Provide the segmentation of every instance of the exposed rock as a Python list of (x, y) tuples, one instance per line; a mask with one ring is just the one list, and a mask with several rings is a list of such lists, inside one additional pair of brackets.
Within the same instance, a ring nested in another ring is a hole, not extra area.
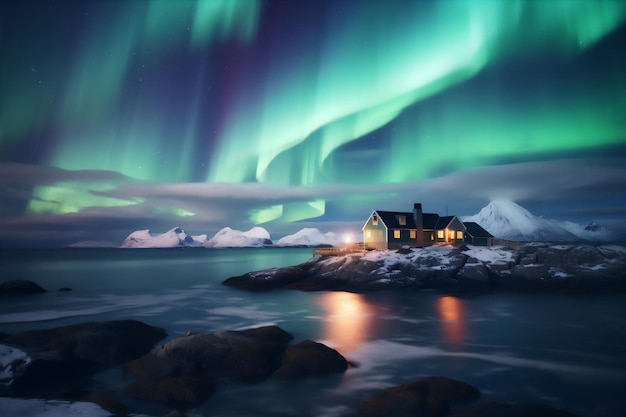
[(306, 340), (296, 345), (288, 347), (283, 354), (281, 367), (276, 372), (276, 376), (283, 379), (295, 379), (327, 376), (333, 374), (346, 372), (348, 365), (346, 359), (337, 351), (322, 344), (310, 340)]
[(464, 382), (444, 377), (429, 377), (412, 383), (397, 386), (387, 389), (359, 409), (362, 416), (369, 417), (385, 417), (389, 416), (400, 417), (443, 417), (450, 411), (450, 406), (467, 404), (479, 398), (481, 393), (474, 387)]
[(453, 412), (448, 417), (578, 417), (574, 414), (561, 410), (555, 409), (545, 405), (539, 405), (517, 404), (513, 405), (491, 402), (479, 404)]
[(8, 342), (31, 348), (36, 348), (53, 353), (60, 359), (79, 359), (94, 363), (101, 367), (107, 367), (118, 365), (141, 356), (153, 347), (156, 342), (168, 335), (163, 329), (151, 326), (135, 320), (119, 320), (121, 321), (89, 322), (49, 329), (23, 332), (9, 337)]
[(33, 294), (46, 292), (47, 291), (37, 284), (31, 281), (25, 280), (11, 280), (0, 283), (0, 297), (7, 296), (12, 296), (28, 294)]
[(127, 364), (126, 369), (139, 380), (127, 388), (127, 392), (136, 398), (184, 408), (199, 404), (212, 395), (215, 379), (228, 377), (246, 381), (260, 380), (268, 376), (280, 366), (282, 353), (293, 336), (276, 326), (267, 326), (239, 331), (227, 331), (209, 334), (195, 334), (170, 340), (164, 345), (154, 348), (144, 356)]
[(131, 384), (125, 389), (125, 393), (137, 399), (145, 401), (150, 401), (166, 405), (183, 409), (187, 409), (200, 404), (207, 400), (215, 392), (215, 381), (212, 377), (201, 374), (186, 375), (161, 378), (154, 381), (148, 380)]
[(284, 287), (296, 281), (301, 280), (307, 276), (306, 272), (300, 267), (294, 267), (274, 268), (248, 273), (242, 276), (228, 278), (224, 283), (226, 285), (249, 291), (261, 291)]
[(32, 350), (32, 361), (10, 386), (16, 395), (25, 396), (48, 396), (54, 394), (58, 397), (69, 398), (76, 398), (84, 395), (82, 389), (89, 375), (101, 369), (121, 364), (132, 359), (140, 357), (153, 347), (156, 342), (166, 336), (165, 330), (133, 320), (97, 322), (83, 323), (51, 329), (23, 332), (8, 337), (6, 342), (23, 346), (28, 350)]
[(459, 280), (462, 289), (468, 291), (488, 291), (493, 289), (493, 284), (487, 267), (481, 263), (466, 263), (464, 267), (459, 272), (456, 278)]
[(396, 251), (373, 251), (362, 254), (317, 258), (295, 267), (277, 268), (253, 272), (226, 280), (224, 284), (237, 288), (254, 291), (275, 288), (284, 288), (308, 291), (333, 290), (360, 292), (388, 289), (438, 290), (459, 292), (488, 291), (495, 289), (529, 292), (594, 293), (626, 291), (626, 249), (617, 246), (593, 247), (586, 245), (551, 245), (544, 243), (532, 243), (516, 248), (481, 248), (462, 246), (457, 248), (449, 247), (406, 248)]

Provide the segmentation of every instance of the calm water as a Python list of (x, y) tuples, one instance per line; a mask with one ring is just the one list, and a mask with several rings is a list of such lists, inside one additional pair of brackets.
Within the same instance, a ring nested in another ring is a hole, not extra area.
[[(170, 338), (184, 335), (188, 331), (205, 332), (277, 324), (295, 336), (295, 342), (309, 338), (327, 343), (358, 364), (342, 377), (284, 385), (271, 381), (250, 385), (229, 382), (219, 385), (217, 393), (204, 405), (188, 413), (193, 416), (345, 416), (381, 389), (426, 376), (441, 375), (459, 379), (479, 387), (486, 401), (539, 402), (576, 412), (582, 416), (626, 416), (626, 399), (622, 391), (626, 383), (626, 296), (577, 297), (501, 294), (462, 299), (433, 293), (377, 293), (365, 295), (336, 292), (305, 293), (285, 290), (256, 294), (238, 291), (221, 285), (223, 279), (253, 270), (300, 263), (311, 257), (310, 249), (137, 250), (75, 249), (50, 251), (2, 251), (0, 261), (0, 279), (31, 279), (50, 291), (44, 294), (0, 302), (0, 331), (9, 333), (85, 321), (133, 318), (167, 329)], [(127, 382), (118, 368), (96, 376), (101, 383), (120, 388)], [(131, 403), (134, 412), (161, 413), (168, 410), (144, 403)], [(56, 292), (60, 287), (71, 287), (71, 292)]]

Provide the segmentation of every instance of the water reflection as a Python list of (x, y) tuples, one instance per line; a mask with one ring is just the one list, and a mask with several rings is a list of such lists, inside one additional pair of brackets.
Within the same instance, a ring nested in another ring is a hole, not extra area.
[(465, 314), (464, 307), (462, 301), (455, 297), (449, 296), (444, 296), (437, 299), (437, 310), (442, 326), (443, 333), (446, 341), (453, 344), (459, 344), (464, 341), (466, 335)]
[(354, 351), (360, 344), (364, 342), (372, 324), (373, 307), (368, 304), (363, 295), (344, 292), (329, 292), (321, 295), (318, 300), (322, 307), (326, 310), (328, 314), (324, 323), (323, 334), (323, 338), (329, 341), (339, 352), (344, 353)]

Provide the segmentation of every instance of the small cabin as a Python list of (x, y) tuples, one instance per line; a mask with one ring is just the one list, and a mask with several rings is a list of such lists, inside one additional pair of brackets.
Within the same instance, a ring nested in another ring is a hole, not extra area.
[(440, 216), (435, 213), (423, 213), (421, 204), (415, 202), (413, 212), (398, 212), (375, 210), (370, 215), (362, 229), (363, 233), (363, 241), (366, 248), (373, 249), (395, 249), (404, 246), (453, 245), (466, 242), (477, 245), (490, 245), (494, 237), (477, 224), (472, 222), (469, 234), (467, 224), (462, 222), (457, 216)]

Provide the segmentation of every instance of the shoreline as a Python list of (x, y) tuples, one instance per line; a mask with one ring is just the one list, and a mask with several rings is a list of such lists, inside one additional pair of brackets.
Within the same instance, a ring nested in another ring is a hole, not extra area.
[(503, 246), (488, 247), (465, 245), (457, 247), (447, 246), (436, 246), (350, 253), (343, 255), (314, 257), (299, 265), (253, 271), (226, 279), (224, 285), (247, 291), (265, 291), (279, 288), (306, 291), (344, 291), (360, 293), (389, 289), (418, 290), (437, 290), (456, 294), (508, 291), (532, 293), (594, 294), (626, 292), (626, 247), (614, 245), (556, 244), (533, 242), (516, 248)]

